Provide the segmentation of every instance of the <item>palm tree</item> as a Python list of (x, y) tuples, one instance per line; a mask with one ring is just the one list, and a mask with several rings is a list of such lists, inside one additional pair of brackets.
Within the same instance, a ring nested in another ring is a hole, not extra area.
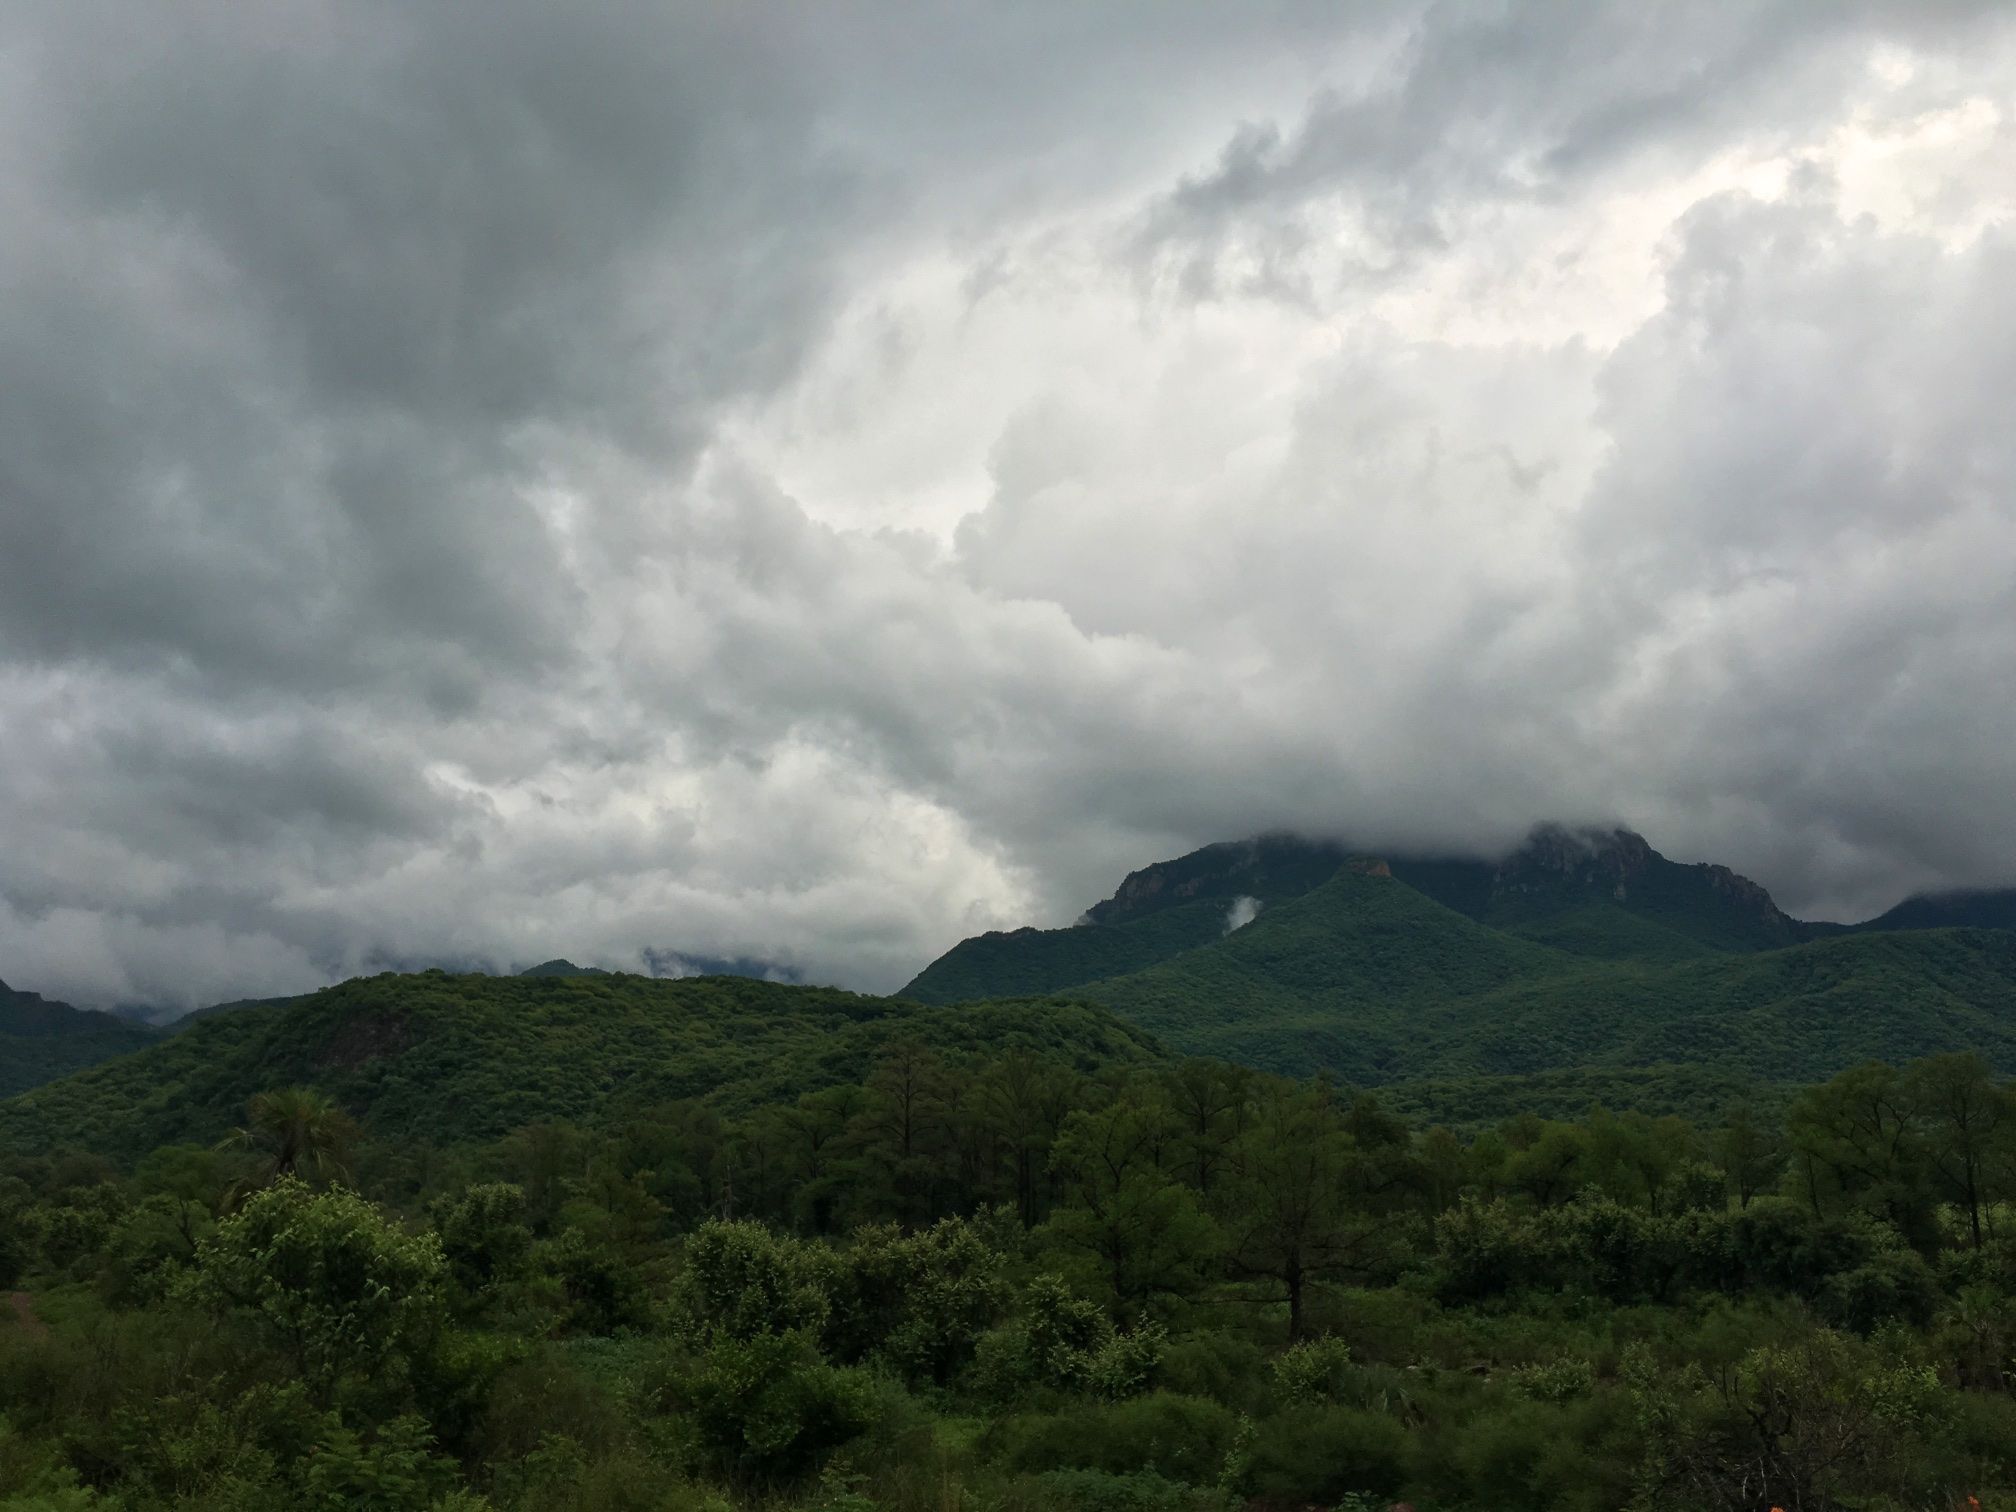
[(249, 1100), (247, 1126), (234, 1131), (220, 1146), (247, 1150), (261, 1155), (261, 1170), (241, 1187), (257, 1187), (288, 1176), (301, 1176), (325, 1182), (349, 1182), (346, 1160), (349, 1146), (358, 1131), (354, 1121), (326, 1095), (309, 1087), (262, 1092)]

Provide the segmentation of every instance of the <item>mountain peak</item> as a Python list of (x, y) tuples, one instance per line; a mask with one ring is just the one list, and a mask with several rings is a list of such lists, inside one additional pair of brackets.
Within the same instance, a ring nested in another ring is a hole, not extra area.
[(1594, 888), (1607, 887), (1619, 902), (1627, 897), (1630, 883), (1663, 859), (1640, 834), (1623, 828), (1570, 827), (1554, 821), (1536, 825), (1522, 845), (1503, 860), (1497, 868), (1495, 887), (1517, 891), (1531, 890), (1535, 884), (1554, 885), (1565, 880)]
[(517, 974), (524, 977), (559, 977), (602, 976), (610, 974), (601, 968), (579, 966), (564, 958), (554, 958), (524, 970)]

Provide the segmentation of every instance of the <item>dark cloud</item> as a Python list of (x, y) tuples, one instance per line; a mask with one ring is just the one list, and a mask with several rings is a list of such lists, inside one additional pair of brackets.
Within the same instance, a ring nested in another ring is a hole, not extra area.
[(1999, 5), (1495, 6), (727, 6), (309, 3), (154, 10), (54, 0), (9, 11), (0, 55), (0, 710), (10, 774), (0, 793), (0, 964), (10, 981), (83, 1000), (182, 1002), (294, 989), (379, 964), (739, 960), (887, 988), (963, 932), (1075, 913), (1149, 856), (1268, 827), (1322, 828), (1370, 845), (1492, 846), (1544, 815), (1630, 819), (1669, 850), (1751, 869), (1795, 908), (1872, 911), (1913, 886), (2003, 880), (2015, 831), (1998, 678), (2014, 656), (2012, 452), (1999, 401), (2016, 377), (2007, 178), (2016, 33)]

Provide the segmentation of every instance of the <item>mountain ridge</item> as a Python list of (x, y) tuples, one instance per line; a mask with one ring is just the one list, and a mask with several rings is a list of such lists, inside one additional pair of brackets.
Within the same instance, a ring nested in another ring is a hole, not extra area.
[[(1063, 929), (994, 931), (959, 942), (913, 977), (898, 994), (936, 1003), (985, 999), (996, 979), (1018, 991), (1062, 991), (1153, 963), (1210, 941), (1207, 904), (1226, 910), (1243, 897), (1262, 907), (1312, 891), (1353, 861), (1379, 860), (1398, 880), (1468, 917), (1541, 943), (1596, 958), (1677, 959), (1713, 952), (1775, 949), (1849, 933), (1951, 927), (2016, 928), (2016, 888), (1912, 895), (1873, 919), (1851, 924), (1799, 920), (1781, 909), (1764, 886), (1718, 862), (1673, 862), (1625, 826), (1574, 826), (1550, 821), (1535, 826), (1521, 844), (1493, 858), (1384, 850), (1279, 831), (1212, 845), (1129, 872), (1114, 892)], [(1160, 957), (1148, 930), (1121, 941), (1084, 932), (1133, 926), (1177, 910), (1188, 911), (1183, 924), (1162, 930)]]
[(155, 1042), (160, 1031), (99, 1010), (85, 1009), (0, 983), (0, 1099)]
[[(1686, 1063), (1750, 1082), (1826, 1077), (1857, 1061), (1969, 1049), (2016, 1067), (2016, 932), (1947, 924), (1995, 915), (1998, 894), (1975, 894), (1946, 909), (1895, 909), (1863, 926), (1812, 925), (1784, 913), (1761, 885), (1720, 864), (1670, 862), (1635, 832), (1546, 825), (1500, 860), (1372, 856), (1342, 843), (1281, 835), (1212, 846), (1130, 873), (1115, 892), (1068, 930), (1000, 932), (962, 942), (918, 974), (904, 994), (935, 1003), (985, 1001), (996, 987), (1047, 991), (1108, 1006), (1182, 1053), (1215, 1056), (1286, 1074), (1328, 1073), (1362, 1085), (1454, 1078), (1621, 1072), (1653, 1064)], [(1331, 876), (1303, 892), (1292, 889), (1335, 862)]]

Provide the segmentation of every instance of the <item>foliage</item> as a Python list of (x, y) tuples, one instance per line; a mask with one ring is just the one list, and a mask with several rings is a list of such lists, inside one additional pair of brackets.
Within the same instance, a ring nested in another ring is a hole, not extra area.
[(405, 1234), (362, 1197), (340, 1189), (316, 1193), (290, 1176), (252, 1197), (200, 1244), (187, 1295), (228, 1317), (248, 1323), (309, 1379), (326, 1387), (345, 1372), (379, 1370), (424, 1348), (439, 1319), (439, 1292), (444, 1268), (437, 1236)]
[(656, 980), (631, 975), (503, 978), (430, 972), (356, 979), (303, 998), (204, 1016), (173, 1037), (0, 1104), (0, 1148), (33, 1153), (59, 1147), (89, 1148), (129, 1162), (164, 1144), (217, 1142), (237, 1126), (248, 1099), (281, 1085), (318, 1091), (380, 1139), (437, 1146), (497, 1137), (540, 1122), (589, 1120), (609, 1125), (677, 1100), (703, 1096), (723, 1110), (787, 1103), (817, 1088), (862, 1083), (886, 1047), (905, 1038), (962, 1058), (1022, 1046), (1081, 1068), (1158, 1059), (1146, 1036), (1095, 1008), (1060, 1003), (1011, 1003), (956, 1010), (732, 977)]
[(0, 1235), (11, 1238), (12, 1287), (0, 1308), (0, 1508), (166, 1512), (353, 1507), (440, 1512), (614, 1512), (1114, 1507), (1226, 1512), (1235, 1507), (1584, 1509), (1998, 1506), (2016, 1492), (2016, 1130), (1993, 1073), (1965, 1057), (1857, 1068), (1773, 1102), (1744, 1094), (1703, 1116), (1520, 1108), (1467, 1133), (1407, 1121), (1389, 1101), (1224, 1066), (1013, 1036), (997, 1051), (909, 1034), (884, 1039), (857, 1074), (778, 1101), (682, 1098), (460, 1139), (492, 1116), (445, 1111), (455, 1142), (374, 1138), (368, 1105), (345, 1186), (279, 1173), (232, 1206), (236, 1153), (167, 1144), (120, 1169), (90, 1153), (43, 1149), (0, 1157)]

